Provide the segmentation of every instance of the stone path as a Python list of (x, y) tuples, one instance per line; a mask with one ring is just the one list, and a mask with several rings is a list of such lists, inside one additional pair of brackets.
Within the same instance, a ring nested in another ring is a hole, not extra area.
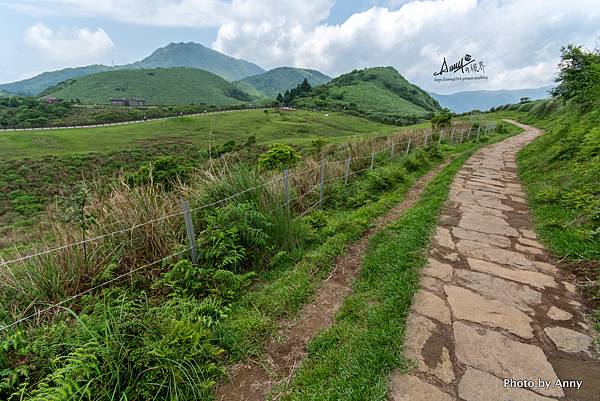
[(600, 400), (600, 360), (593, 344), (594, 333), (586, 316), (591, 313), (581, 302), (576, 288), (565, 273), (558, 269), (537, 239), (532, 227), (522, 189), (518, 181), (515, 161), (517, 152), (542, 132), (534, 128), (518, 124), (525, 132), (481, 150), (468, 160), (453, 182), (448, 200), (442, 212), (429, 255), (429, 263), (422, 273), (421, 289), (415, 297), (407, 322), (404, 353), (414, 362), (414, 368), (409, 374), (393, 373), (390, 385), (390, 398), (395, 401), (497, 401)]

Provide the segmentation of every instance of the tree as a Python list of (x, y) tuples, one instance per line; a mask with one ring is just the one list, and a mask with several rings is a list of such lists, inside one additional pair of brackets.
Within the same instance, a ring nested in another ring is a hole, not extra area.
[(520, 99), (520, 103), (522, 104), (530, 102), (532, 100), (528, 97), (523, 97), (521, 98)]
[(443, 110), (435, 114), (431, 119), (431, 124), (434, 129), (446, 128), (450, 126), (452, 121), (452, 113), (449, 109), (445, 108)]
[(283, 97), (281, 93), (278, 93), (276, 100), (278, 103), (282, 103), (283, 101)]
[(556, 80), (559, 85), (550, 91), (553, 96), (564, 101), (572, 100), (584, 108), (588, 109), (592, 107), (600, 101), (600, 50), (591, 51), (582, 49), (581, 46), (570, 45), (561, 49), (561, 63), (559, 64), (560, 70)]

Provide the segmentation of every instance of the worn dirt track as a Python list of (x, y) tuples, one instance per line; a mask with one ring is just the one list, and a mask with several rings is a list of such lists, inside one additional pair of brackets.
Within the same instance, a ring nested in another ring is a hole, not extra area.
[(407, 194), (405, 199), (377, 220), (376, 224), (363, 235), (360, 240), (349, 246), (343, 255), (337, 258), (332, 273), (322, 284), (315, 294), (314, 300), (303, 308), (296, 319), (279, 322), (280, 329), (267, 346), (264, 359), (261, 363), (254, 361), (233, 366), (229, 371), (230, 381), (217, 387), (215, 398), (220, 401), (263, 401), (275, 384), (289, 381), (294, 372), (306, 355), (306, 345), (320, 331), (331, 325), (335, 314), (341, 307), (345, 298), (350, 294), (352, 283), (360, 270), (364, 254), (369, 240), (378, 230), (399, 218), (403, 212), (413, 206), (419, 199), (427, 183), (433, 179), (447, 164), (447, 161), (419, 179)]
[(480, 150), (469, 159), (455, 178), (446, 204), (441, 214), (433, 243), (429, 251), (429, 265), (422, 271), (421, 288), (415, 297), (407, 322), (404, 353), (416, 363), (411, 372), (404, 374), (396, 371), (390, 378), (390, 399), (397, 401), (538, 401), (561, 400), (600, 401), (600, 359), (593, 343), (594, 333), (588, 317), (592, 311), (585, 306), (572, 277), (563, 271), (537, 240), (518, 178), (515, 161), (517, 152), (541, 133), (538, 129), (515, 123), (526, 131)]

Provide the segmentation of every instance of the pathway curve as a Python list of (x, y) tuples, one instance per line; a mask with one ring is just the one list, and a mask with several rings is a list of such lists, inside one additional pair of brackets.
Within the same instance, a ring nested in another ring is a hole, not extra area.
[(541, 133), (538, 129), (514, 123), (525, 129), (523, 133), (480, 150), (467, 161), (454, 180), (449, 196), (441, 215), (429, 255), (429, 265), (422, 271), (421, 289), (416, 295), (408, 318), (404, 352), (416, 365), (409, 374), (393, 373), (390, 385), (390, 398), (395, 401), (497, 401), (600, 400), (600, 360), (593, 344), (594, 332), (586, 317), (590, 312), (583, 304), (570, 277), (557, 268), (553, 260), (538, 241), (532, 227), (522, 188), (518, 181), (515, 161), (517, 152)]

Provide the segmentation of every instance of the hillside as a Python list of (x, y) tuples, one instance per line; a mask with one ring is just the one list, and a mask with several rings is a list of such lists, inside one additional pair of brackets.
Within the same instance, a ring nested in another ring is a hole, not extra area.
[(128, 65), (127, 68), (150, 68), (187, 67), (196, 68), (208, 71), (230, 81), (239, 80), (252, 75), (263, 73), (265, 70), (255, 64), (228, 56), (197, 43), (189, 42), (187, 43), (172, 43), (162, 48), (158, 49), (149, 56), (139, 62)]
[(283, 94), (287, 90), (294, 88), (305, 79), (313, 86), (321, 85), (331, 81), (330, 77), (316, 70), (288, 67), (280, 67), (268, 71), (262, 74), (251, 76), (237, 82), (240, 88), (251, 94), (261, 94), (266, 97), (272, 99), (276, 98), (279, 93)]
[(506, 104), (518, 103), (521, 98), (528, 97), (533, 100), (548, 98), (550, 96), (548, 92), (551, 86), (531, 89), (480, 91), (466, 91), (449, 94), (445, 94), (429, 93), (433, 98), (437, 100), (442, 107), (447, 108), (457, 113), (462, 113), (477, 109), (483, 111)]
[(231, 81), (242, 79), (249, 76), (264, 73), (263, 69), (257, 65), (222, 54), (199, 44), (190, 42), (191, 43), (172, 43), (155, 51), (149, 56), (139, 62), (111, 67), (104, 65), (95, 65), (73, 68), (68, 68), (57, 71), (46, 72), (28, 79), (0, 85), (0, 91), (26, 95), (37, 95), (50, 87), (67, 80), (100, 72), (126, 69), (182, 67), (190, 67), (202, 69), (213, 73)]
[(392, 67), (377, 67), (353, 71), (335, 78), (327, 84), (312, 89), (309, 95), (293, 99), (292, 103), (298, 107), (323, 109), (342, 110), (389, 123), (404, 124), (416, 122), (441, 109), (437, 101), (426, 92), (417, 86), (409, 82)]
[(83, 76), (111, 70), (113, 69), (111, 67), (103, 65), (91, 65), (91, 66), (72, 68), (68, 68), (56, 71), (49, 72), (45, 72), (34, 77), (12, 83), (0, 85), (0, 91), (5, 91), (11, 93), (31, 96), (40, 94), (42, 92), (46, 89), (63, 81)]
[(193, 68), (159, 68), (157, 69), (129, 70), (111, 71), (90, 75), (67, 81), (46, 90), (43, 94), (67, 100), (78, 99), (83, 103), (108, 104), (110, 98), (131, 98), (144, 99), (148, 105), (203, 103), (218, 106), (226, 106), (251, 101), (252, 97), (218, 76), (209, 72)]

